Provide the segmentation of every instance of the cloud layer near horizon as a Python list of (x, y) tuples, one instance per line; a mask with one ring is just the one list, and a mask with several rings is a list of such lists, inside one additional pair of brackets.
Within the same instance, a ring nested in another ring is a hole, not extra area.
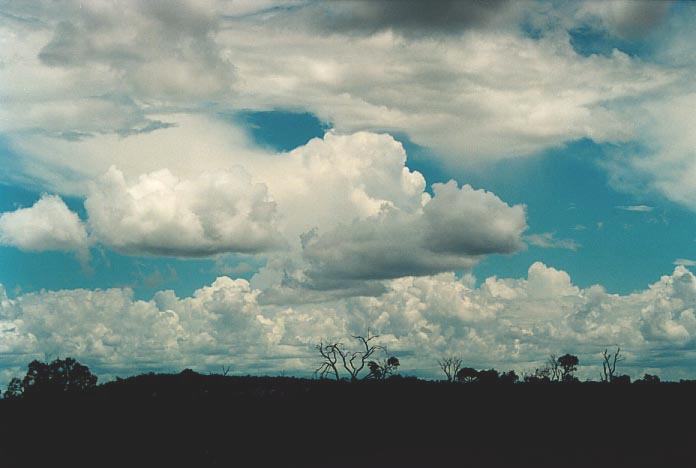
[(610, 294), (597, 285), (583, 290), (573, 285), (567, 273), (535, 262), (524, 279), (488, 278), (477, 288), (470, 277), (456, 278), (452, 273), (387, 281), (385, 293), (378, 297), (355, 297), (293, 306), (263, 305), (258, 302), (260, 291), (252, 288), (246, 280), (221, 277), (187, 297), (176, 297), (172, 291), (160, 291), (151, 300), (135, 300), (130, 289), (44, 291), (24, 294), (10, 300), (0, 288), (0, 347), (7, 376), (34, 358), (69, 355), (88, 363), (103, 376), (189, 367), (203, 371), (218, 371), (221, 365), (232, 365), (235, 373), (272, 374), (284, 371), (308, 376), (317, 362), (312, 347), (321, 338), (346, 339), (350, 334), (364, 333), (367, 327), (380, 334), (382, 344), (401, 359), (405, 373), (437, 377), (436, 359), (445, 354), (460, 354), (470, 366), (531, 370), (550, 353), (571, 352), (580, 355), (586, 377), (596, 378), (599, 353), (606, 347), (620, 345), (628, 357), (622, 370), (635, 376), (647, 370), (674, 378), (687, 373), (696, 345), (696, 277), (682, 265), (642, 291), (627, 295)]

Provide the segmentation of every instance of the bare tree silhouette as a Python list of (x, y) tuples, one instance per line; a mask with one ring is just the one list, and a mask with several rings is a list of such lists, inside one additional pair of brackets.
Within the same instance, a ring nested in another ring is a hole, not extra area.
[[(324, 379), (328, 374), (333, 374), (337, 380), (341, 380), (338, 370), (338, 364), (342, 365), (352, 382), (359, 380), (359, 376), (369, 362), (371, 362), (370, 357), (380, 350), (386, 351), (384, 347), (373, 343), (380, 335), (372, 335), (369, 328), (365, 336), (359, 335), (351, 336), (360, 342), (359, 349), (355, 351), (347, 350), (341, 342), (330, 342), (326, 343), (322, 341), (315, 347), (321, 355), (322, 361), (318, 368), (315, 370), (315, 374)], [(376, 368), (382, 365), (375, 361)], [(391, 367), (395, 367), (393, 360)], [(383, 364), (388, 365), (387, 360)]]
[(369, 358), (378, 350), (384, 349), (383, 347), (370, 343), (379, 337), (379, 335), (371, 335), (368, 328), (366, 336), (353, 336), (353, 338), (361, 342), (361, 349), (353, 352), (343, 350), (340, 346), (336, 348), (345, 369), (349, 373), (351, 381), (356, 381), (367, 363)]
[(328, 374), (332, 373), (337, 381), (341, 379), (337, 368), (338, 356), (338, 351), (340, 348), (341, 344), (337, 342), (325, 343), (323, 340), (314, 347), (319, 351), (322, 358), (322, 362), (316, 370), (315, 368), (315, 375), (317, 375), (321, 378), (325, 378)]
[(458, 373), (461, 368), (463, 362), (462, 358), (454, 356), (447, 356), (442, 358), (437, 361), (439, 367), (445, 374), (448, 382), (453, 382), (456, 378)]
[(617, 350), (613, 353), (608, 353), (608, 349), (605, 349), (602, 354), (603, 362), (602, 364), (603, 368), (603, 372), (601, 376), (602, 382), (606, 382), (611, 383), (615, 379), (615, 375), (617, 363), (622, 361), (626, 358), (621, 355), (621, 348), (617, 346)]

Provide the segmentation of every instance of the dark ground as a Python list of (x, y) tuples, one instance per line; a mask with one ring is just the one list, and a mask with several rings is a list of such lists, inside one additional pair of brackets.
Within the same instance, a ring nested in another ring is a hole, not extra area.
[(601, 467), (696, 467), (696, 384), (625, 385), (578, 384), (514, 385), (452, 384), (401, 379), (383, 382), (338, 383), (288, 378), (252, 378), (183, 374), (171, 375), (145, 375), (99, 386), (92, 394), (69, 397), (0, 401), (0, 466), (9, 468), (29, 466), (92, 467), (112, 466), (331, 467)]

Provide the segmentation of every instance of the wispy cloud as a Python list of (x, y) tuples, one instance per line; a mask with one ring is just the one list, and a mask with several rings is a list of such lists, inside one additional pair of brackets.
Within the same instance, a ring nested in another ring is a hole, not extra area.
[(653, 207), (646, 205), (631, 205), (625, 206), (621, 205), (623, 206), (616, 206), (616, 208), (621, 210), (635, 212), (650, 212), (654, 210), (654, 207)]
[(532, 245), (544, 248), (558, 248), (576, 251), (581, 246), (574, 239), (559, 239), (555, 237), (555, 233), (551, 232), (545, 232), (547, 233), (532, 234), (525, 237), (526, 241)]
[(696, 261), (689, 259), (679, 258), (675, 260), (674, 260), (673, 264), (676, 265), (685, 266), (689, 267), (696, 266)]

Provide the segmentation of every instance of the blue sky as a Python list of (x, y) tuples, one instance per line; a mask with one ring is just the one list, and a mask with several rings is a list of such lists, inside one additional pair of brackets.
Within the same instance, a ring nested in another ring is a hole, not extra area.
[[(387, 2), (345, 2), (182, 3), (173, 8), (156, 2), (97, 5), (35, 1), (24, 4), (0, 3), (0, 101), (0, 352), (8, 359), (0, 371), (0, 384), (32, 357), (73, 354), (108, 375), (187, 366), (207, 370), (231, 363), (239, 373), (306, 372), (314, 344), (319, 338), (349, 336), (370, 327), (383, 335), (384, 344), (408, 357), (413, 374), (435, 376), (437, 355), (460, 355), (473, 366), (532, 369), (553, 352), (576, 352), (587, 362), (584, 372), (595, 375), (598, 353), (608, 346), (623, 346), (632, 376), (648, 371), (674, 377), (692, 375), (696, 336), (696, 186), (692, 108), (696, 105), (693, 3), (648, 1), (496, 2), (465, 9), (460, 2), (438, 1), (427, 19), (408, 1), (396, 16)], [(233, 359), (229, 353), (242, 345), (250, 350)]]

